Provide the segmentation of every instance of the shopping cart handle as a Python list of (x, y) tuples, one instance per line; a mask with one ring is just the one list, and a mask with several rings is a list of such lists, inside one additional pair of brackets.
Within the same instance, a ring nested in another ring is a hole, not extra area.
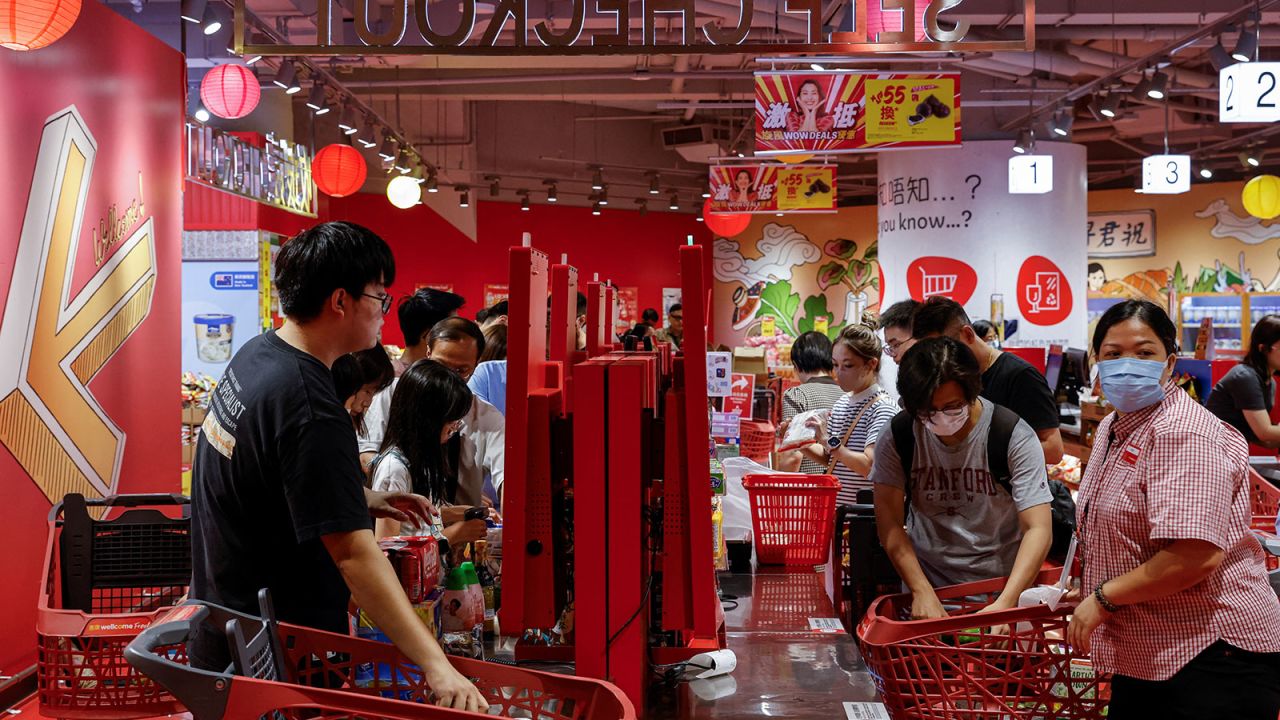
[[(232, 677), (230, 673), (201, 670), (174, 660), (171, 650), (181, 648), (183, 657), (194, 629), (205, 622), (212, 612), (210, 607), (199, 601), (189, 601), (175, 608), (137, 636), (124, 650), (123, 655), (129, 664), (162, 686), (186, 706), (196, 720), (220, 720), (224, 714), (231, 686)], [(229, 615), (239, 615), (228, 610), (211, 606)]]
[(859, 639), (873, 645), (884, 645), (903, 642), (921, 637), (945, 633), (962, 633), (975, 628), (1002, 625), (1013, 625), (1020, 622), (1029, 622), (1044, 618), (1046, 612), (1059, 616), (1070, 614), (1076, 605), (1063, 602), (1053, 611), (1042, 605), (1012, 608), (1007, 610), (984, 613), (973, 613), (949, 616), (945, 618), (907, 621), (894, 620), (881, 615), (883, 602), (892, 599), (888, 596), (875, 599), (857, 629)]
[[(190, 497), (175, 493), (145, 493), (143, 494), (133, 494), (113, 495), (100, 498), (83, 498), (84, 504), (89, 507), (135, 507), (147, 505), (170, 505), (175, 506), (190, 505)], [(51, 523), (58, 518), (64, 505), (64, 501), (54, 504), (49, 513), (48, 519)]]

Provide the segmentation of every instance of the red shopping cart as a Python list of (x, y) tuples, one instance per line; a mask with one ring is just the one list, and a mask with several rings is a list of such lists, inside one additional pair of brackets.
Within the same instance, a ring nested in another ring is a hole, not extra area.
[[(452, 666), (475, 683), (491, 706), (485, 715), (430, 705), (431, 692), (419, 670), (394, 645), (275, 622), (265, 590), (259, 596), (262, 617), (253, 617), (211, 604), (190, 600), (141, 633), (124, 651), (128, 662), (172, 692), (186, 705), (194, 720), (267, 718), (275, 720), (440, 720), (451, 718), (502, 717), (548, 720), (635, 720), (634, 708), (620, 690), (604, 681), (532, 671), (516, 667), (450, 656)], [(228, 640), (232, 664), (222, 672), (192, 668), (187, 662), (187, 642), (200, 627)]]
[[(1069, 647), (1064, 640), (1072, 606), (1061, 604), (1053, 611), (1046, 604), (974, 616), (975, 612), (994, 601), (1004, 586), (1004, 578), (938, 589), (939, 599), (951, 614), (945, 619), (908, 621), (911, 604), (910, 594), (884, 596), (874, 601), (857, 628), (859, 646), (891, 715), (896, 719), (977, 720), (1099, 720), (1105, 716), (1110, 694), (1110, 678), (1094, 673), (1087, 656)], [(1049, 585), (1057, 580), (1060, 570), (1042, 571), (1038, 582)]]
[[(44, 573), (37, 614), (37, 696), (42, 715), (60, 718), (112, 720), (147, 717), (181, 711), (181, 705), (168, 693), (128, 665), (122, 656), (123, 649), (138, 633), (184, 598), (191, 574), (190, 561), (189, 518), (173, 516), (190, 501), (181, 495), (122, 495), (87, 501), (81, 494), (70, 494), (50, 510)], [(116, 517), (103, 520), (91, 516), (90, 507), (108, 512), (116, 508), (126, 508)]]

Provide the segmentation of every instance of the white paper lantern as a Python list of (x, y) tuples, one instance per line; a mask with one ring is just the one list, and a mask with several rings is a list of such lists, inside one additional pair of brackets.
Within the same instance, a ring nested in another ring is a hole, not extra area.
[(386, 191), (387, 196), (391, 204), (401, 209), (408, 209), (420, 203), (422, 194), (421, 187), (414, 178), (407, 176), (400, 176), (391, 180), (388, 184)]

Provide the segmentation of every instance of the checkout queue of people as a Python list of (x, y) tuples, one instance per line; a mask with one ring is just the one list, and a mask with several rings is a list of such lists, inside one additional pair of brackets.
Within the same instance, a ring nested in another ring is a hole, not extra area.
[[(197, 449), (192, 489), (193, 597), (253, 613), (259, 587), (271, 590), (281, 621), (345, 633), (348, 601), (353, 599), (423, 671), (440, 704), (481, 712), (487, 704), (473, 685), (452, 669), (437, 641), (418, 621), (376, 539), (400, 532), (432, 533), (461, 544), (484, 537), (484, 520), (466, 519), (469, 507), (501, 505), (503, 413), (467, 387), (491, 338), (474, 322), (458, 317), (459, 296), (426, 289), (400, 301), (397, 313), (407, 348), (397, 364), (379, 356), (378, 333), (391, 306), (395, 264), (386, 242), (365, 228), (337, 221), (316, 226), (285, 244), (276, 263), (284, 326), (247, 342), (231, 361), (212, 403)], [(1118, 410), (1099, 427), (1100, 442), (1083, 480), (1077, 517), (1085, 580), (1068, 639), (1077, 648), (1093, 648), (1095, 666), (1115, 675), (1110, 718), (1146, 717), (1153, 707), (1173, 718), (1230, 706), (1231, 717), (1272, 719), (1280, 712), (1280, 607), (1265, 577), (1261, 548), (1250, 532), (1245, 440), (1170, 383), (1176, 333), (1163, 310), (1149, 303), (1127, 300), (1103, 315), (1092, 343), (1104, 392)], [(794, 412), (831, 407), (796, 460), (801, 470), (835, 474), (845, 498), (872, 487), (879, 537), (912, 598), (911, 615), (918, 620), (946, 615), (934, 589), (947, 584), (1006, 577), (1006, 589), (984, 612), (1012, 608), (1043, 566), (1054, 534), (1046, 462), (1061, 454), (1061, 440), (1045, 419), (1052, 394), (1037, 370), (987, 344), (959, 305), (942, 297), (886, 307), (883, 342), (872, 325), (850, 325), (832, 343), (821, 337), (800, 337), (795, 359), (806, 380), (784, 403)], [(206, 669), (226, 666), (222, 638), (196, 637), (191, 662)], [(1269, 380), (1276, 343), (1262, 329), (1246, 370)], [(877, 381), (884, 359), (898, 364), (899, 412)], [(955, 485), (956, 477), (974, 477), (973, 488)]]

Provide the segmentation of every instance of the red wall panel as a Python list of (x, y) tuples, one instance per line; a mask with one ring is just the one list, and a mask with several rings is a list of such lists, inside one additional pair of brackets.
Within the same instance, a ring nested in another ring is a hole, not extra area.
[[(593, 216), (588, 208), (536, 205), (526, 213), (515, 203), (481, 202), (477, 205), (477, 241), (472, 241), (424, 204), (408, 210), (397, 210), (381, 195), (363, 193), (345, 198), (331, 198), (325, 219), (346, 220), (365, 225), (385, 238), (392, 246), (397, 261), (397, 278), (393, 292), (399, 296), (409, 293), (420, 283), (453, 283), (455, 291), (468, 299), (462, 314), (472, 316), (483, 304), (483, 286), (488, 283), (507, 284), (507, 247), (520, 244), (523, 231), (532, 233), (534, 247), (547, 253), (553, 263), (559, 263), (562, 252), (569, 254), (569, 263), (577, 267), (583, 284), (598, 272), (602, 280), (611, 280), (620, 287), (639, 287), (639, 308), (660, 308), (662, 287), (680, 287), (678, 249), (691, 233), (699, 244), (710, 243), (711, 234), (693, 215), (653, 211), (642, 216), (636, 211), (606, 209), (601, 216)], [(397, 323), (392, 318), (383, 328), (386, 342), (402, 343)]]

